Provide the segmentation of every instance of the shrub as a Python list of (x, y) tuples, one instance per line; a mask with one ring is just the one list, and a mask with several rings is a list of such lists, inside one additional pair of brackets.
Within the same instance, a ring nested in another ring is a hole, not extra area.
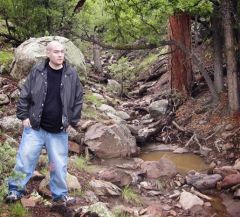
[(12, 148), (9, 144), (5, 142), (5, 143), (0, 144), (0, 183), (1, 185), (5, 177), (9, 176), (12, 170), (15, 163), (16, 149)]
[(18, 201), (17, 203), (10, 205), (9, 209), (10, 215), (12, 217), (26, 217), (28, 213), (27, 209), (22, 206)]
[(110, 72), (111, 76), (115, 79), (121, 84), (122, 88), (122, 93), (126, 93), (126, 89), (128, 89), (130, 85), (130, 83), (135, 77), (134, 73), (133, 72), (134, 67), (128, 62), (127, 58), (122, 58), (117, 62), (119, 63), (113, 64), (107, 68), (111, 71)]
[(131, 202), (139, 204), (140, 203), (140, 199), (139, 195), (135, 192), (134, 193), (133, 189), (128, 186), (126, 186), (122, 191), (122, 198), (127, 202)]
[(75, 161), (74, 159), (74, 164), (77, 169), (81, 171), (85, 171), (89, 160), (88, 158), (81, 155), (78, 157), (76, 157)]

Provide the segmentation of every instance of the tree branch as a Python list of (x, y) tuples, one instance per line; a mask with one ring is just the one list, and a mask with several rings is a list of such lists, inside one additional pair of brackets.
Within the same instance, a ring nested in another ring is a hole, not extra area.
[(81, 10), (83, 6), (86, 1), (87, 0), (79, 0), (74, 9), (73, 13), (79, 12)]
[(12, 35), (7, 34), (3, 33), (0, 32), (0, 37), (2, 37), (6, 39), (6, 41), (13, 41), (15, 45), (18, 45), (22, 43), (23, 42), (17, 39), (17, 38)]
[(147, 43), (141, 44), (107, 44), (103, 42), (98, 39), (94, 39), (94, 37), (92, 36), (87, 36), (89, 35), (84, 36), (75, 34), (74, 36), (83, 40), (86, 41), (97, 44), (103, 48), (107, 49), (122, 50), (136, 50), (153, 49), (161, 46), (172, 45), (174, 44), (173, 41), (159, 41), (161, 42), (157, 45), (158, 44), (145, 44)]
[(212, 96), (213, 97), (213, 101), (216, 102), (219, 100), (219, 97), (211, 79), (207, 71), (204, 66), (194, 53), (193, 53), (189, 50), (181, 43), (176, 41), (170, 40), (163, 40), (158, 42), (158, 44), (116, 44), (118, 45), (111, 44), (107, 44), (103, 42), (98, 39), (96, 39), (92, 36), (88, 36), (86, 32), (87, 37), (85, 36), (75, 34), (76, 37), (81, 39), (85, 41), (91, 42), (97, 44), (103, 48), (107, 49), (124, 50), (136, 50), (153, 49), (158, 47), (170, 45), (174, 45), (187, 55), (196, 64), (203, 76), (208, 86)]

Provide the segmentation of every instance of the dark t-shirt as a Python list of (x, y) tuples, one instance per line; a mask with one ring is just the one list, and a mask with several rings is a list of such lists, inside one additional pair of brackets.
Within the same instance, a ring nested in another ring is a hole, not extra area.
[(62, 69), (57, 70), (53, 69), (48, 65), (47, 68), (47, 92), (43, 110), (41, 119), (41, 123), (40, 126), (45, 130), (52, 133), (56, 133), (61, 132), (63, 128), (62, 125), (62, 104), (60, 94), (61, 83)]

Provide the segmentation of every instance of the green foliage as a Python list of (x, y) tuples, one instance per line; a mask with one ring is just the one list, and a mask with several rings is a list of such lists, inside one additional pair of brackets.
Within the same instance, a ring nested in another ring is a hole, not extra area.
[(130, 214), (124, 212), (120, 210), (116, 210), (113, 212), (113, 216), (116, 217), (131, 217)]
[(136, 41), (136, 39), (144, 39), (149, 42), (157, 43), (159, 40), (164, 38), (167, 30), (167, 23), (168, 17), (172, 15), (177, 12), (188, 12), (194, 14), (198, 14), (206, 16), (212, 12), (212, 5), (211, 1), (205, 0), (201, 1), (197, 0), (171, 0), (173, 1), (165, 0), (151, 0), (147, 1), (137, 0), (129, 0), (131, 1), (121, 0), (116, 1), (108, 0), (104, 0), (104, 11), (109, 19), (108, 23), (105, 25), (106, 31), (105, 40), (121, 43), (121, 42), (126, 43)]
[(88, 106), (86, 107), (84, 107), (82, 111), (82, 118), (85, 119), (99, 120), (100, 118), (100, 116), (96, 109), (97, 108), (95, 108)]
[(13, 148), (7, 143), (4, 143), (0, 144), (0, 185), (6, 176), (10, 175), (11, 172), (15, 163), (16, 150)]
[(5, 25), (8, 30), (7, 34), (21, 42), (29, 38), (34, 36), (36, 37), (55, 34), (60, 30), (64, 28), (70, 28), (75, 21), (75, 17), (73, 11), (77, 0), (63, 1), (65, 0), (45, 0), (41, 1), (35, 0), (31, 1), (27, 0), (0, 0), (0, 17), (5, 21)]
[(129, 87), (130, 83), (135, 77), (134, 72), (133, 74), (134, 67), (129, 63), (127, 58), (123, 57), (116, 64), (112, 64), (112, 65), (108, 67), (110, 71), (111, 76), (115, 79), (121, 84), (122, 88), (122, 92), (126, 92), (126, 89)]
[(49, 35), (62, 34), (69, 37), (73, 37), (72, 32), (79, 33), (85, 36), (95, 35), (107, 42), (126, 43), (134, 42), (138, 39), (143, 39), (148, 42), (152, 42), (156, 43), (165, 37), (167, 29), (167, 23), (168, 17), (176, 12), (188, 12), (194, 14), (198, 14), (202, 16), (208, 16), (212, 11), (212, 3), (208, 0), (188, 0), (151, 0), (147, 1), (137, 0), (120, 0), (116, 1), (108, 0), (89, 0), (85, 2), (79, 13), (73, 11), (78, 1), (74, 0), (65, 1), (63, 0), (35, 0), (31, 1), (27, 0), (0, 0), (0, 19), (4, 20), (4, 27), (7, 27), (8, 31), (0, 29), (0, 31), (21, 42), (30, 37), (36, 37)]
[(80, 155), (80, 156), (75, 158), (74, 163), (75, 167), (79, 170), (81, 171), (85, 171), (87, 167), (89, 159), (88, 158), (83, 156), (84, 155)]
[(81, 189), (82, 190), (77, 190), (75, 189), (71, 191), (70, 194), (71, 196), (76, 197), (84, 197), (85, 192)]
[(6, 179), (5, 182), (4, 180), (0, 186), (0, 205), (4, 200), (4, 198), (8, 191), (7, 184)]
[(9, 51), (0, 51), (0, 63), (6, 65), (12, 64), (11, 63), (14, 58), (13, 52)]
[(10, 216), (13, 217), (26, 217), (28, 213), (27, 209), (22, 206), (18, 201), (17, 203), (11, 204), (9, 208)]
[(96, 107), (100, 107), (103, 102), (104, 104), (104, 100), (98, 97), (92, 93), (91, 92), (87, 92), (85, 95), (84, 99), (86, 104), (95, 105)]
[(156, 54), (150, 53), (146, 58), (142, 59), (136, 59), (133, 64), (136, 66), (133, 71), (133, 72), (135, 75), (136, 78), (138, 74), (142, 72), (145, 72), (153, 63), (157, 61), (158, 57), (158, 55)]
[(134, 193), (133, 189), (128, 186), (127, 186), (123, 188), (122, 193), (122, 198), (127, 202), (131, 202), (139, 204), (141, 202), (140, 199), (139, 195), (135, 192)]

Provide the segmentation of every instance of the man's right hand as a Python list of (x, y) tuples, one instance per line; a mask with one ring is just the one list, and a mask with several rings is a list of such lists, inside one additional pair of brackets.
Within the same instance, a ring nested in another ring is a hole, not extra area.
[(28, 128), (28, 127), (32, 127), (30, 121), (28, 117), (27, 119), (26, 119), (22, 121), (23, 127)]

